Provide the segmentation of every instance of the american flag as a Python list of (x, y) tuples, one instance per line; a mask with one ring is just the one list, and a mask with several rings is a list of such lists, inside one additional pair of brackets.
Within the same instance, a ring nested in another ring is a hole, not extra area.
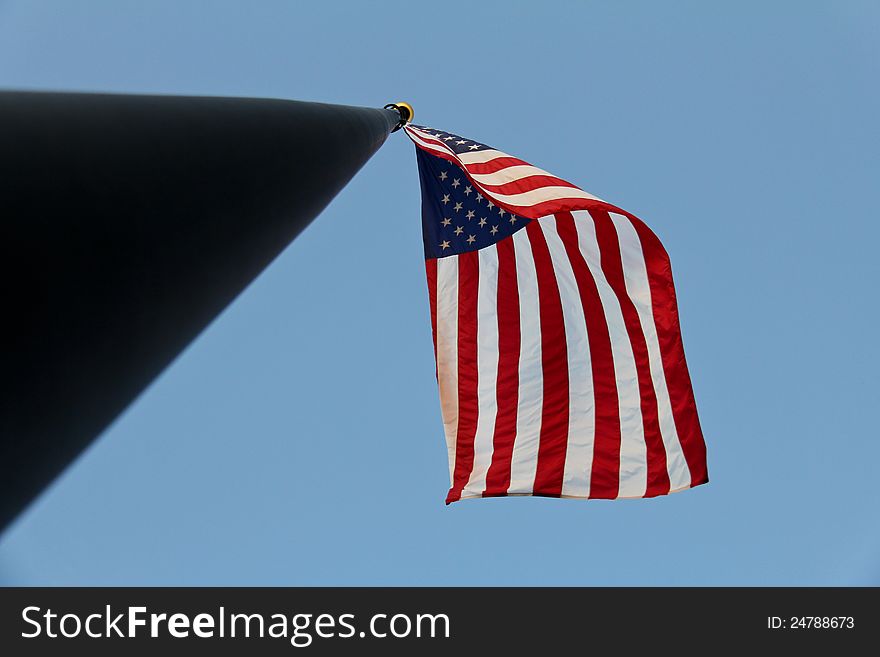
[(423, 126), (407, 125), (405, 131), (415, 144), (421, 181), (424, 248), (442, 415), (448, 451), (451, 484), (446, 503), (466, 498), (514, 495), (604, 499), (653, 497), (707, 483), (706, 452), (682, 344), (669, 258), (657, 237), (637, 217), (525, 162), (473, 140)]

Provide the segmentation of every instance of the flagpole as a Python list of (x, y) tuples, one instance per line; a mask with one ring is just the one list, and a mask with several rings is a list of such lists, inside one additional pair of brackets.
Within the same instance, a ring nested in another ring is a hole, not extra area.
[(314, 219), (395, 130), (412, 118), (412, 107), (402, 102), (381, 109), (268, 99), (56, 93), (0, 92), (0, 192), (3, 236), (4, 328), (0, 426), (0, 530), (7, 525)]

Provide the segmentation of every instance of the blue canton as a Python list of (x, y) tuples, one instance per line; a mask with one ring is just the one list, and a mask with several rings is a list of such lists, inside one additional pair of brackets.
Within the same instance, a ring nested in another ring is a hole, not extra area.
[[(416, 148), (421, 183), (423, 234), (426, 259), (437, 258), (478, 250), (494, 244), (526, 226), (531, 220), (510, 213), (483, 196), (468, 178), (463, 169), (456, 164)], [(459, 154), (489, 149), (485, 144), (465, 139), (453, 134), (420, 126), (413, 126), (443, 141), (450, 149)]]

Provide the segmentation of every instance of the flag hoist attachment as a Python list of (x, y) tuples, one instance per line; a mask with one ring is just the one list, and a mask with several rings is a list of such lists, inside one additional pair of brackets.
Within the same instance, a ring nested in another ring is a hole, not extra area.
[(382, 109), (267, 99), (61, 93), (0, 92), (0, 183), (5, 333), (3, 354), (0, 425), (0, 530), (5, 526), (133, 400), (329, 203), (393, 132), (412, 118), (412, 107), (401, 102)]
[(407, 123), (411, 123), (414, 117), (414, 111), (411, 105), (405, 102), (400, 102), (396, 103), (389, 103), (383, 108), (397, 111), (399, 113), (400, 119), (397, 126), (391, 131), (394, 132), (405, 126)]

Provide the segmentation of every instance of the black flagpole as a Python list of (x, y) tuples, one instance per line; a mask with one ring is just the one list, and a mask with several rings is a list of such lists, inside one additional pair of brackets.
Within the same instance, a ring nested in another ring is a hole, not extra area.
[(269, 99), (0, 92), (0, 212), (4, 327), (0, 427), (0, 530), (4, 527), (134, 399), (328, 204), (391, 133), (412, 117), (412, 109), (405, 102), (377, 109)]

